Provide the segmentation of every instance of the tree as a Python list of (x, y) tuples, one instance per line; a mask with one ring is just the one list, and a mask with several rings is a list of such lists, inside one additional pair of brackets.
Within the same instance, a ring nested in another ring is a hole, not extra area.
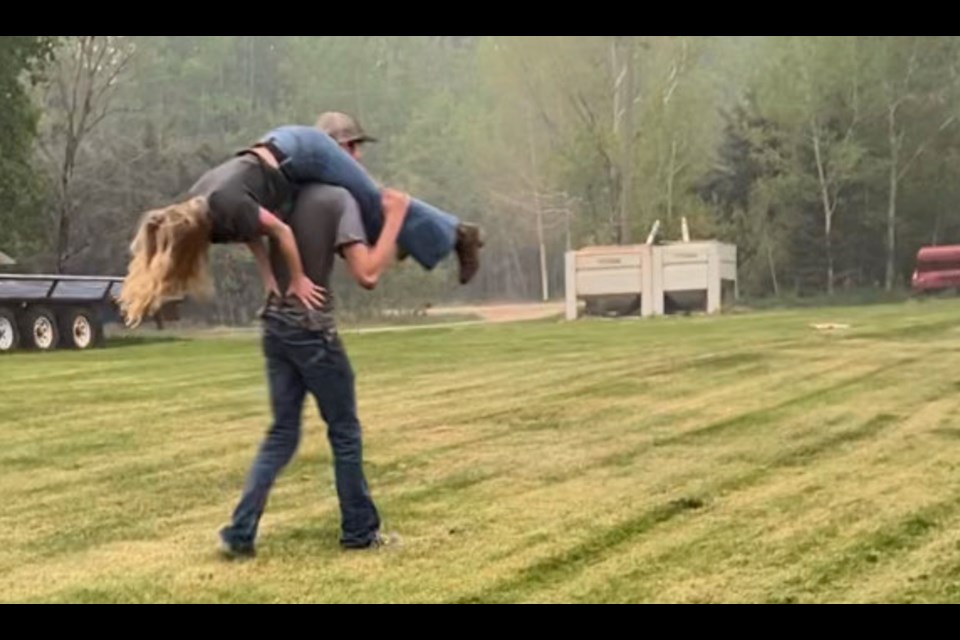
[(1, 248), (23, 257), (39, 248), (43, 228), (40, 213), (43, 201), (41, 187), (33, 167), (33, 145), (37, 130), (38, 113), (31, 99), (29, 87), (39, 82), (46, 67), (51, 60), (56, 40), (56, 36), (6, 36), (0, 39), (0, 94), (2, 101), (0, 112), (0, 200), (4, 205), (0, 208)]
[(866, 153), (859, 136), (865, 115), (862, 107), (863, 53), (857, 37), (789, 36), (770, 42), (768, 76), (763, 87), (763, 109), (782, 122), (793, 135), (792, 143), (797, 147), (798, 171), (800, 175), (808, 175), (811, 189), (815, 189), (821, 211), (823, 244), (826, 267), (825, 283), (827, 294), (833, 296), (836, 282), (835, 239), (836, 219), (844, 199), (861, 177)]
[(873, 94), (883, 109), (887, 164), (887, 194), (885, 286), (889, 292), (896, 285), (899, 216), (898, 211), (903, 181), (936, 141), (956, 126), (958, 117), (957, 109), (960, 78), (956, 63), (960, 53), (960, 40), (952, 36), (864, 36), (864, 41), (872, 67)]
[(45, 125), (40, 147), (48, 163), (49, 175), (54, 186), (55, 212), (55, 268), (57, 273), (63, 273), (71, 259), (86, 247), (71, 247), (71, 228), (78, 210), (76, 188), (77, 170), (84, 144), (90, 136), (115, 110), (114, 100), (123, 74), (131, 59), (133, 48), (124, 36), (72, 36), (65, 39), (58, 50), (57, 59), (45, 92)]

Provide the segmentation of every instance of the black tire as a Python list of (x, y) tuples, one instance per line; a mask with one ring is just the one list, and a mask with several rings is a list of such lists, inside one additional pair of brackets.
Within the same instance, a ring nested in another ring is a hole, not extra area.
[(93, 309), (86, 307), (69, 308), (61, 313), (59, 330), (64, 347), (77, 350), (88, 350), (102, 347), (104, 342), (104, 335), (103, 324), (99, 314)]
[(4, 308), (0, 308), (0, 355), (12, 352), (18, 349), (20, 344), (20, 333), (15, 313), (10, 309)]
[(60, 347), (60, 333), (56, 315), (53, 311), (46, 307), (29, 307), (22, 325), (22, 333), (25, 346), (34, 350), (44, 352), (52, 351)]

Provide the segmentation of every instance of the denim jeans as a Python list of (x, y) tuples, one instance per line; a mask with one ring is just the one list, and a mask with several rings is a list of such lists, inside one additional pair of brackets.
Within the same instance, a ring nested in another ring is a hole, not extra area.
[[(298, 185), (317, 183), (330, 184), (344, 188), (350, 192), (359, 204), (365, 227), (371, 243), (376, 243), (384, 225), (381, 191), (363, 167), (336, 143), (329, 135), (315, 128), (303, 126), (289, 126), (276, 129), (265, 136), (260, 142), (271, 144), (287, 157), (281, 163), (281, 169), (289, 180)], [(458, 218), (422, 201), (413, 199), (399, 236), (397, 244), (427, 270), (432, 270), (455, 249), (460, 222)]]
[(269, 317), (265, 322), (263, 344), (266, 357), (274, 422), (249, 473), (241, 500), (234, 513), (232, 525), (221, 532), (224, 541), (236, 547), (253, 547), (270, 492), (280, 474), (292, 460), (301, 440), (303, 403), (308, 393), (313, 396), (328, 427), (328, 436), (333, 451), (337, 491), (341, 508), (342, 530), (341, 544), (347, 548), (368, 546), (378, 535), (381, 523), (379, 515), (371, 497), (363, 469), (363, 453), (361, 427), (357, 415), (354, 372), (341, 342), (334, 329), (322, 332), (309, 331)]

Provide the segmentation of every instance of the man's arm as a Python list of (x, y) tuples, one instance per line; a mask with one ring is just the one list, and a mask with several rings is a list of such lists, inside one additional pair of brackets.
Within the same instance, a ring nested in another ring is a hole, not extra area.
[(342, 252), (350, 273), (361, 286), (369, 290), (375, 289), (381, 277), (395, 257), (398, 237), (410, 205), (410, 196), (396, 190), (386, 189), (383, 192), (383, 208), (385, 223), (378, 242), (372, 250), (364, 243), (354, 243), (344, 248)]
[(290, 286), (287, 294), (295, 297), (301, 301), (307, 308), (318, 309), (322, 308), (325, 300), (323, 288), (316, 285), (305, 275), (295, 237), (291, 229), (276, 216), (261, 207), (260, 214), (260, 224), (265, 234), (276, 240), (287, 263), (290, 274)]

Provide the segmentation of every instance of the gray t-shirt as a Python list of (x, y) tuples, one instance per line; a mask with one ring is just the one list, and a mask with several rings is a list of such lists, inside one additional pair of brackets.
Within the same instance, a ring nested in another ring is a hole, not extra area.
[(293, 188), (281, 172), (266, 165), (257, 156), (247, 153), (243, 153), (205, 173), (190, 191), (190, 196), (204, 196), (208, 199), (211, 227), (211, 243), (218, 244), (250, 242), (261, 238), (260, 217), (260, 207), (279, 215), (284, 204), (291, 199)]
[[(323, 331), (334, 327), (334, 297), (330, 284), (336, 257), (349, 245), (368, 242), (357, 202), (345, 189), (326, 185), (315, 185), (302, 189), (298, 194), (295, 209), (287, 221), (295, 234), (306, 276), (327, 290), (327, 301), (322, 311), (307, 310), (299, 301), (291, 299), (278, 300), (272, 296), (264, 309), (263, 317), (276, 319), (312, 330)], [(276, 242), (271, 242), (271, 264), (281, 291), (286, 291), (290, 280), (285, 258)]]

